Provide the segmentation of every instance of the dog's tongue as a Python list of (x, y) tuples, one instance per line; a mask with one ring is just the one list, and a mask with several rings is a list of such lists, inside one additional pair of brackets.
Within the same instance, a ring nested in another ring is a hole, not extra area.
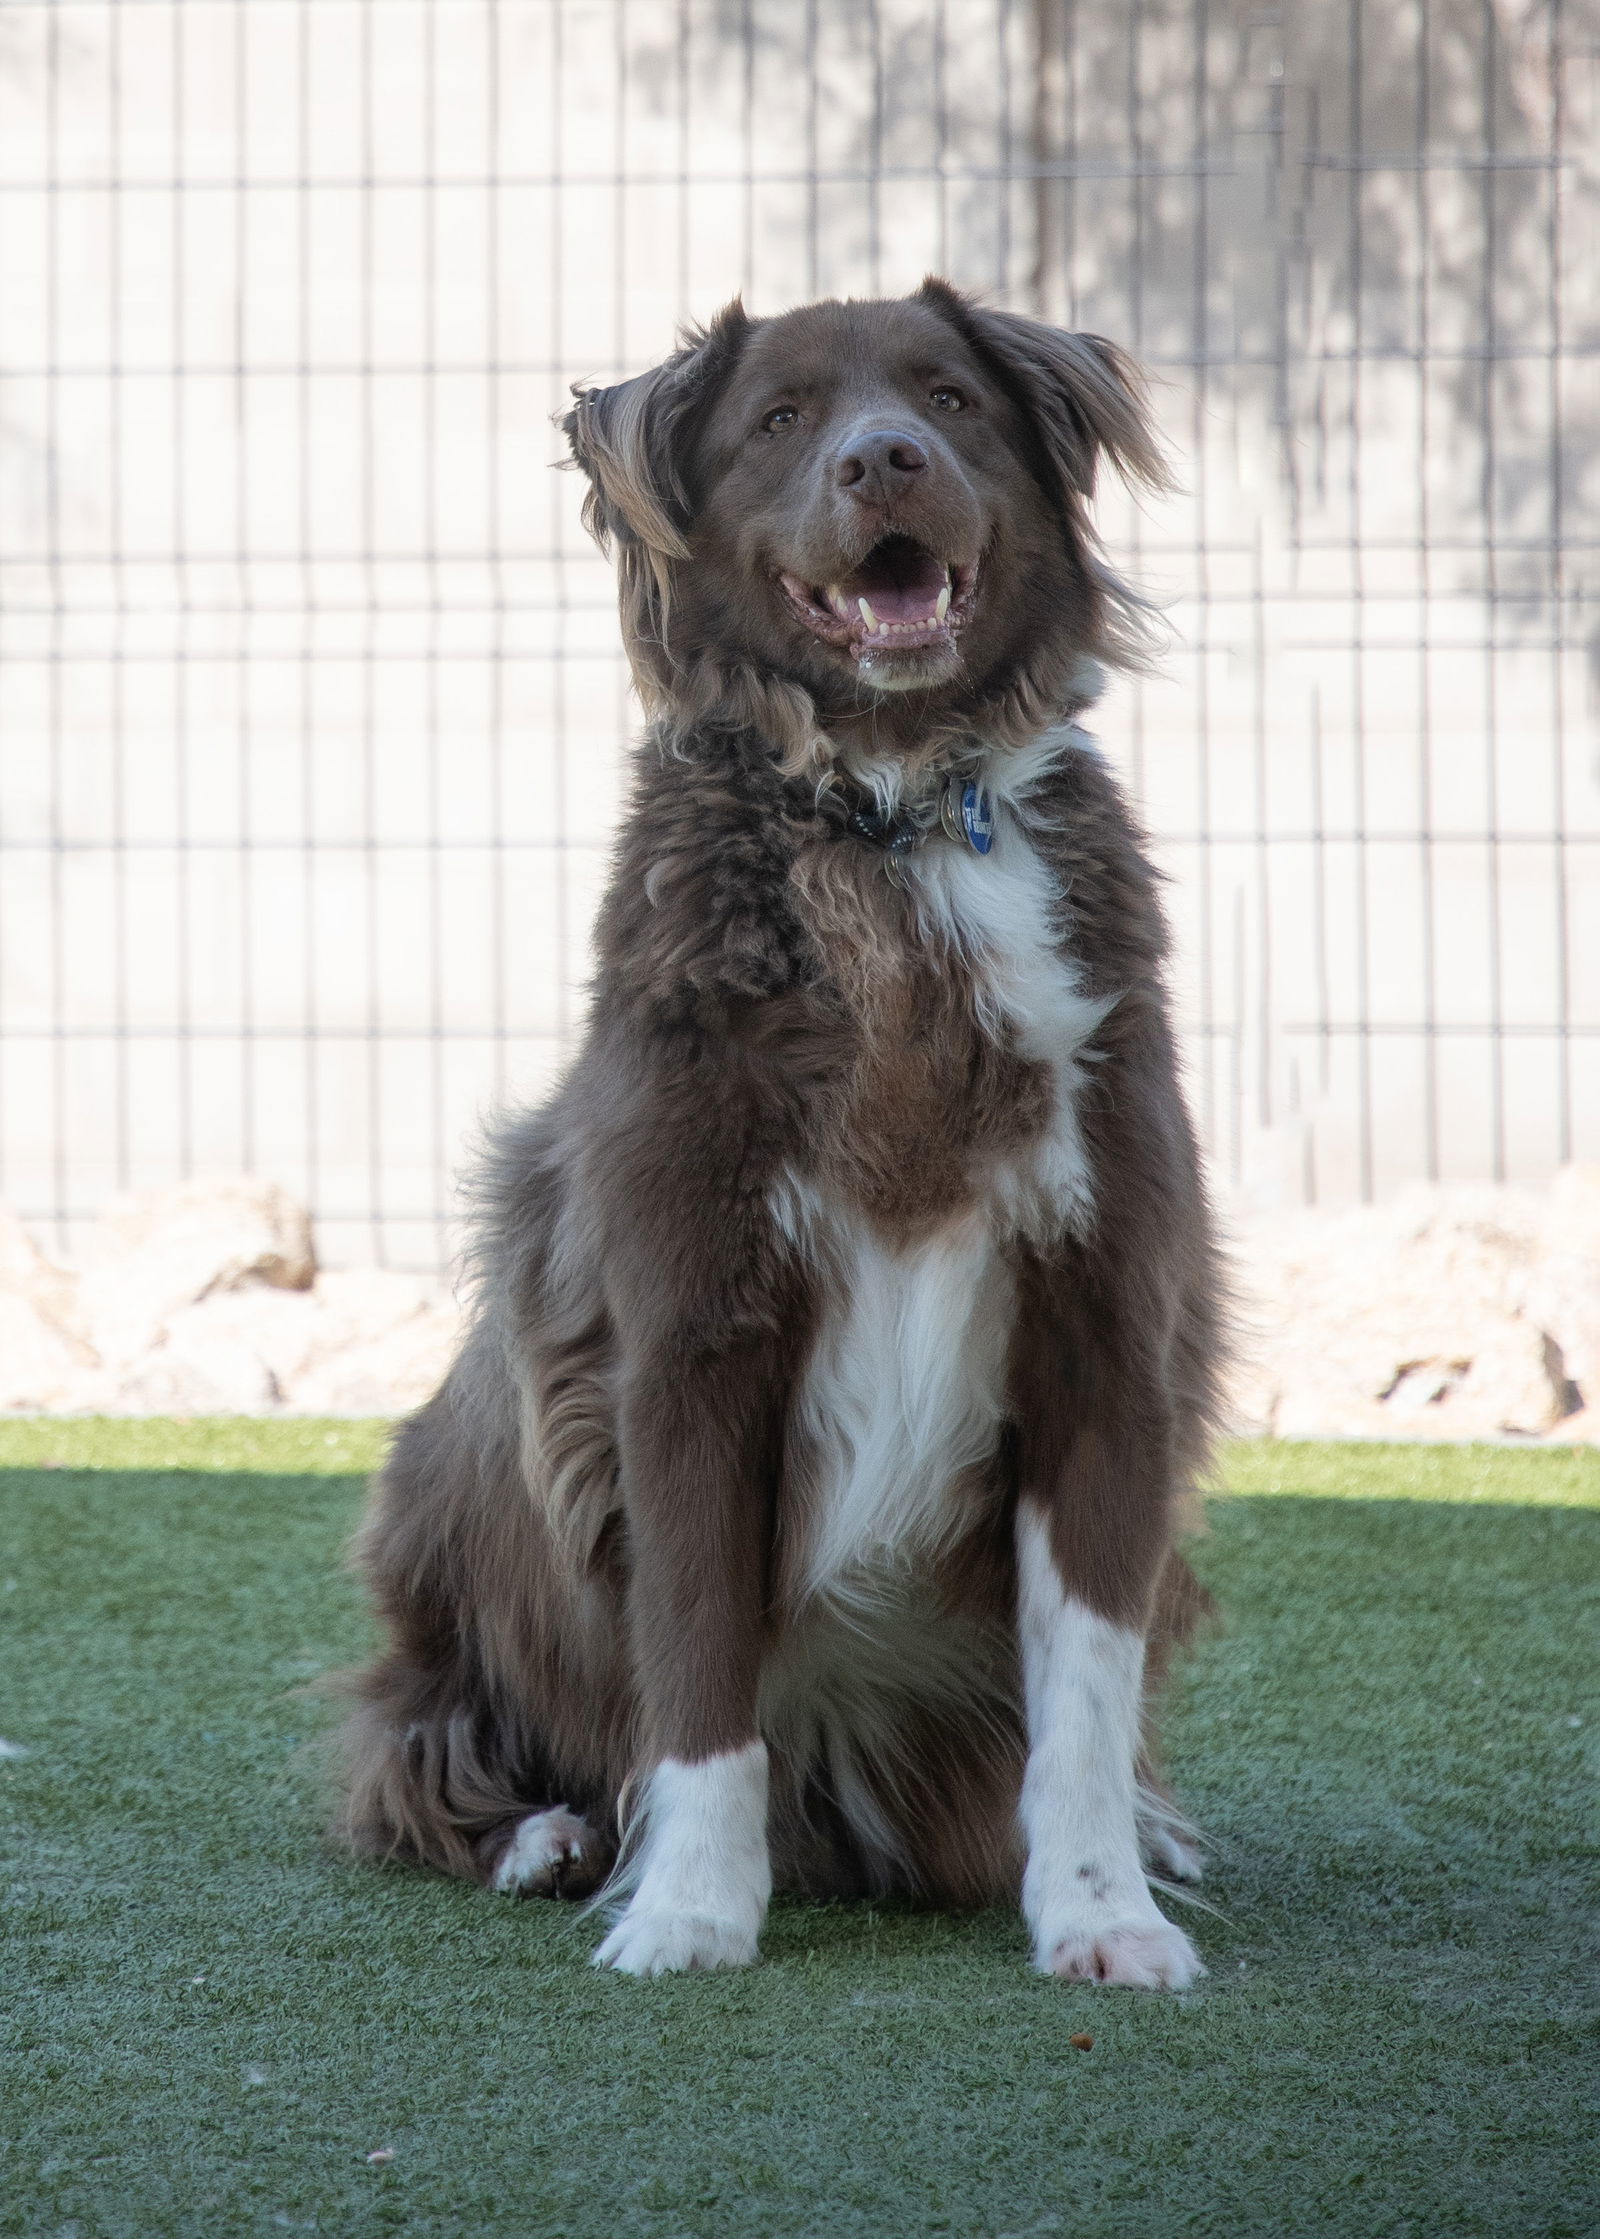
[(938, 615), (940, 596), (948, 591), (949, 570), (929, 552), (910, 542), (881, 543), (852, 574), (830, 590), (842, 595), (842, 607), (852, 618), (859, 610), (858, 602), (865, 598), (879, 623), (931, 623)]

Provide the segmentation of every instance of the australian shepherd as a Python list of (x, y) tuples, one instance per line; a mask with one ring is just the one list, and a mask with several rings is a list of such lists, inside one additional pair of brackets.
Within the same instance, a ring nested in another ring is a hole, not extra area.
[(899, 1892), (949, 1906), (1020, 1900), (1038, 1967), (1066, 1979), (1182, 1988), (1200, 1963), (1149, 1887), (1198, 1872), (1193, 1839), (1155, 1772), (1150, 1699), (1202, 1599), (1173, 1534), (1206, 1448), (1218, 1346), (1218, 1270), (1170, 1024), (1158, 883), (1115, 777), (1077, 720), (1109, 664), (1140, 657), (1143, 605), (1100, 556), (1087, 508), (1102, 463), (1147, 486), (1165, 479), (1134, 367), (1111, 343), (986, 308), (933, 279), (905, 300), (824, 302), (766, 319), (732, 305), (651, 373), (579, 396), (565, 423), (594, 535), (617, 555), (625, 639), (648, 718), (597, 930), (593, 999), (582, 1049), (551, 1099), (500, 1124), (478, 1177), (475, 1318), (443, 1389), (399, 1431), (358, 1546), (388, 1646), (355, 1684), (342, 1827), (348, 1842), (519, 1895), (603, 1894), (612, 1910), (595, 1962), (636, 1976), (754, 1961), (772, 1888), (819, 1896)]

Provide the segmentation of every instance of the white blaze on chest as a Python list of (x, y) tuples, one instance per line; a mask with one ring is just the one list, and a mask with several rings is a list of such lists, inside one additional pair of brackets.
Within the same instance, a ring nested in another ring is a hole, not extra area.
[(996, 811), (994, 843), (987, 857), (950, 843), (928, 842), (910, 858), (908, 878), (926, 940), (943, 943), (967, 962), (985, 1020), (997, 1033), (1009, 1026), (1023, 1054), (1048, 1068), (1054, 1088), (1052, 1119), (1041, 1137), (985, 1176), (998, 1213), (1013, 1227), (1032, 1234), (1085, 1226), (1091, 1213), (1091, 1179), (1078, 1120), (1078, 1098), (1084, 1077), (1084, 1049), (1113, 1005), (1082, 993), (1081, 974), (1063, 939), (1063, 896), (1016, 806), (1047, 742), (1039, 741), (1031, 769), (1023, 758), (990, 778)]
[(814, 1494), (804, 1573), (810, 1594), (847, 1600), (876, 1598), (885, 1583), (948, 1540), (964, 1519), (953, 1496), (959, 1480), (991, 1455), (1003, 1411), (1004, 1356), (1012, 1312), (1011, 1282), (986, 1219), (973, 1212), (932, 1237), (900, 1248), (887, 1243), (863, 1220), (821, 1216), (826, 1305), (800, 1397), (799, 1424), (811, 1451)]
[(800, 1395), (799, 1418), (813, 1455), (813, 1493), (804, 1573), (810, 1593), (845, 1600), (869, 1599), (970, 1522), (963, 1493), (994, 1451), (1004, 1411), (1004, 1375), (1015, 1297), (1002, 1244), (1016, 1233), (1041, 1236), (1086, 1225), (1091, 1209), (1090, 1176), (1076, 1113), (1085, 1047), (1110, 1006), (1083, 996), (1076, 967), (1061, 943), (1061, 896), (1012, 801), (1029, 773), (1019, 768), (1010, 788), (994, 786), (996, 834), (988, 857), (934, 838), (908, 858), (906, 869), (924, 940), (946, 945), (966, 962), (985, 1023), (1049, 1070), (1055, 1092), (1050, 1119), (1035, 1141), (971, 1174), (972, 1196), (939, 1231), (911, 1243), (890, 1243), (849, 1207), (823, 1202), (797, 1181), (774, 1204), (783, 1226), (815, 1258), (822, 1275), (822, 1319)]

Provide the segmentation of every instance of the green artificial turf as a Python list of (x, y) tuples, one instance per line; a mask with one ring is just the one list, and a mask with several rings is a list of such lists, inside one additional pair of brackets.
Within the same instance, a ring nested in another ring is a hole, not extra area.
[(1228, 1615), (1179, 1680), (1169, 1725), (1174, 1773), (1213, 1841), (1212, 1914), (1190, 1917), (1211, 1972), (1183, 1997), (1069, 1988), (1030, 1975), (1017, 1921), (878, 1906), (776, 1907), (757, 1970), (641, 1985), (587, 1967), (598, 1925), (574, 1908), (509, 1902), (402, 1871), (357, 1869), (321, 1847), (309, 1739), (329, 1715), (305, 1683), (362, 1651), (368, 1625), (338, 1558), (382, 1434), (378, 1425), (33, 1422), (0, 1426), (0, 1732), (29, 1753), (0, 1762), (6, 1906), (0, 2231), (56, 2239), (104, 2234), (384, 2233), (740, 2239), (773, 2235), (1351, 2233), (1574, 2235), (1599, 2229), (1585, 1811), (1595, 1738), (1593, 1592), (1600, 1457), (1546, 1452), (1291, 1446), (1233, 1448), (1197, 1559)]

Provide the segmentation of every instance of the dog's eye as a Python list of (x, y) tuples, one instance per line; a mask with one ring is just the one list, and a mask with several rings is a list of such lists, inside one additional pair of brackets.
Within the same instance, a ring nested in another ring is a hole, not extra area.
[(958, 412), (966, 408), (967, 400), (962, 392), (951, 386), (941, 386), (931, 392), (929, 401), (937, 409), (950, 412)]
[(796, 407), (784, 406), (775, 409), (768, 414), (763, 422), (763, 429), (767, 432), (779, 432), (792, 426), (798, 422), (800, 416)]

